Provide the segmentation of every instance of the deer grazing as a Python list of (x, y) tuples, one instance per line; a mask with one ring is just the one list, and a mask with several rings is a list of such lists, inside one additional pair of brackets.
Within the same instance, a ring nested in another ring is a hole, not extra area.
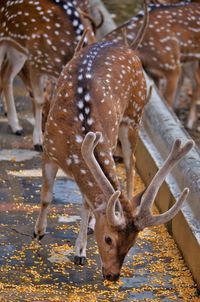
[[(174, 217), (179, 210), (188, 193), (188, 189), (184, 190), (179, 199), (173, 207), (165, 213), (157, 216), (151, 215), (151, 205), (159, 188), (167, 175), (175, 164), (190, 150), (193, 144), (190, 140), (182, 149), (179, 140), (175, 142), (173, 149), (164, 165), (159, 171), (146, 191), (132, 198), (133, 168), (134, 164), (133, 155), (138, 134), (138, 130), (144, 106), (146, 102), (146, 83), (140, 61), (133, 49), (136, 49), (142, 38), (147, 26), (147, 5), (145, 11), (144, 21), (135, 39), (130, 46), (126, 43), (106, 42), (99, 42), (88, 46), (81, 50), (76, 52), (72, 59), (63, 70), (57, 84), (56, 95), (51, 105), (45, 128), (44, 141), (43, 168), (43, 180), (41, 192), (41, 206), (38, 218), (36, 222), (34, 233), (35, 238), (40, 239), (45, 235), (47, 223), (47, 212), (53, 197), (53, 185), (59, 166), (71, 178), (75, 180), (79, 187), (83, 197), (82, 219), (79, 236), (76, 241), (75, 254), (75, 263), (82, 265), (86, 262), (87, 229), (90, 213), (93, 212), (96, 218), (95, 231), (96, 238), (102, 263), (102, 270), (104, 278), (113, 281), (118, 279), (124, 258), (135, 241), (139, 231), (146, 227), (166, 222)], [(127, 176), (127, 195), (121, 190), (115, 167), (113, 155), (119, 138), (121, 143)]]
[[(72, 58), (75, 48), (83, 33), (84, 29), (91, 25), (89, 21), (79, 12), (79, 8), (87, 13), (88, 4), (87, 0), (72, 0), (68, 1), (62, 0), (38, 0), (40, 1), (24, 0), (14, 1), (2, 0), (0, 4), (0, 18), (1, 22), (0, 35), (0, 87), (6, 102), (8, 122), (14, 134), (21, 135), (22, 129), (19, 123), (15, 106), (13, 91), (13, 81), (16, 75), (22, 70), (21, 75), (26, 85), (32, 93), (35, 106), (35, 124), (33, 134), (33, 142), (36, 150), (42, 150), (42, 133), (41, 129), (42, 107), (44, 100), (43, 96), (44, 86), (47, 78), (57, 79), (64, 65)], [(92, 34), (86, 38), (93, 40)]]
[[(138, 49), (138, 54), (147, 73), (152, 76), (156, 83), (159, 84), (159, 79), (165, 79), (166, 83), (165, 87), (164, 96), (169, 105), (173, 106), (175, 99), (181, 71), (181, 64), (189, 62), (194, 62), (192, 67), (193, 75), (192, 83), (194, 94), (187, 124), (190, 129), (195, 121), (195, 101), (198, 95), (199, 79), (199, 67), (198, 67), (200, 56), (200, 24), (199, 20), (200, 14), (200, 3), (186, 3), (183, 2), (175, 4), (149, 4), (149, 24), (143, 40)], [(110, 33), (103, 39), (106, 40), (123, 41), (122, 29), (125, 29), (127, 33), (127, 37), (129, 41), (133, 39), (142, 21), (142, 12), (141, 12), (126, 23)]]

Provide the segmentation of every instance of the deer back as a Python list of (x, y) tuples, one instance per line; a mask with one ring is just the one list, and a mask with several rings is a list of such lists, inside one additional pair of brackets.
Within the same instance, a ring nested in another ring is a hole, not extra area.
[[(15, 47), (26, 54), (28, 58), (28, 64), (36, 69), (41, 73), (46, 73), (56, 77), (58, 77), (63, 65), (72, 57), (76, 45), (83, 33), (84, 27), (81, 21), (80, 15), (77, 9), (78, 6), (76, 1), (56, 1), (52, 0), (38, 1), (4, 1), (0, 5), (1, 17), (0, 42), (6, 43)], [(82, 9), (85, 9), (87, 5), (87, 1), (82, 2), (80, 1)]]
[[(199, 22), (200, 10), (200, 3), (183, 3), (166, 5), (156, 4), (149, 5), (149, 25), (147, 29), (142, 42), (138, 48), (138, 54), (145, 68), (153, 74), (155, 73), (162, 77), (162, 70), (173, 70), (175, 66), (181, 62), (195, 60), (199, 58), (200, 48), (199, 40), (200, 38), (200, 26)], [(106, 36), (105, 40), (123, 41), (122, 28), (125, 28), (127, 33), (127, 38), (129, 42), (133, 40), (142, 21), (143, 12), (141, 12), (126, 23)]]
[[(102, 143), (98, 148), (99, 160), (107, 174), (115, 178), (115, 173), (113, 172), (114, 162), (112, 156), (117, 144), (119, 126), (128, 111), (129, 113), (129, 119), (133, 121), (133, 127), (137, 128), (141, 118), (142, 112), (146, 99), (146, 87), (140, 61), (133, 51), (121, 45), (110, 42), (103, 42), (94, 44), (84, 49), (73, 58), (65, 67), (58, 81), (56, 96), (49, 114), (47, 122), (44, 140), (44, 148), (47, 150), (50, 157), (56, 158), (60, 165), (65, 161), (67, 170), (73, 170), (74, 176), (81, 188), (84, 185), (84, 191), (89, 193), (85, 186), (88, 186), (88, 181), (94, 185), (93, 177), (90, 174), (91, 180), (84, 182), (79, 169), (77, 171), (77, 165), (81, 166), (83, 164), (82, 170), (88, 170), (82, 161), (81, 150), (81, 144), (86, 133), (90, 131), (99, 131), (103, 133)], [(62, 138), (67, 137), (64, 145)], [(53, 143), (50, 143), (50, 138)], [(68, 171), (67, 174), (72, 173)]]

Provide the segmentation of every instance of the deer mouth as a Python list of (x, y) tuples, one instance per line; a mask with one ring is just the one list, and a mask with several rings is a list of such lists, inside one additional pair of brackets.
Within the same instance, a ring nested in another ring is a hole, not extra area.
[(109, 272), (111, 273), (106, 273), (104, 267), (102, 267), (102, 270), (103, 278), (106, 280), (114, 282), (119, 280), (120, 275), (119, 273), (115, 274), (117, 273), (113, 273)]

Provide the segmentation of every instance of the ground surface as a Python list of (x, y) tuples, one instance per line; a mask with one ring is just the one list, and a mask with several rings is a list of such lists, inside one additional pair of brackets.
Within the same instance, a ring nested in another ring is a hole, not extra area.
[[(78, 267), (73, 264), (73, 249), (79, 226), (81, 198), (80, 193), (74, 182), (67, 180), (61, 173), (57, 180), (54, 189), (54, 200), (49, 214), (48, 227), (48, 233), (39, 244), (33, 241), (32, 234), (39, 208), (39, 195), (41, 184), (41, 154), (30, 150), (32, 146), (31, 137), (32, 126), (29, 122), (31, 115), (30, 104), (24, 95), (24, 91), (19, 85), (15, 90), (17, 107), (20, 112), (22, 125), (24, 126), (24, 136), (18, 137), (11, 134), (3, 114), (0, 114), (0, 255), (0, 301), (12, 302), (47, 301), (67, 301), (71, 302), (88, 301), (101, 301), (105, 302), (120, 301), (190, 301), (194, 302), (200, 301), (196, 287), (188, 270), (173, 240), (169, 235), (164, 227), (158, 227), (142, 232), (136, 245), (131, 250), (125, 262), (119, 282), (115, 284), (103, 282), (94, 235), (89, 235), (88, 263), (83, 267)], [(136, 181), (136, 193), (144, 188), (141, 180), (137, 176)], [(123, 167), (119, 166), (118, 171), (124, 181)]]

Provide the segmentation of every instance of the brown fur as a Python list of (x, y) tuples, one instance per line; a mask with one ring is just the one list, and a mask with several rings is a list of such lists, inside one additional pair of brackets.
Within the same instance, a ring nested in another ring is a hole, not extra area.
[[(34, 145), (41, 145), (42, 140), (41, 129), (41, 112), (44, 101), (43, 96), (44, 84), (44, 78), (57, 79), (64, 65), (72, 58), (77, 42), (80, 37), (80, 31), (78, 38), (76, 31), (77, 29), (67, 13), (60, 5), (51, 0), (43, 0), (35, 2), (37, 5), (26, 0), (21, 3), (17, 3), (9, 4), (10, 2), (6, 0), (2, 0), (0, 4), (0, 18), (1, 22), (0, 35), (1, 39), (0, 44), (0, 55), (2, 49), (6, 48), (5, 54), (5, 59), (11, 48), (27, 57), (20, 74), (28, 90), (32, 93), (35, 104), (36, 115), (36, 123), (39, 123), (35, 134)], [(9, 70), (14, 69), (14, 63), (8, 60), (8, 66), (6, 70), (2, 69), (1, 67), (6, 65), (2, 61), (4, 58), (0, 57), (1, 84), (0, 90), (2, 89), (8, 105), (11, 99), (10, 94), (13, 93), (9, 87), (10, 95), (7, 91), (8, 83), (12, 82)], [(13, 110), (8, 111), (8, 118), (13, 132), (21, 131), (19, 125), (13, 98), (12, 96), (12, 104)], [(83, 1), (77, 1), (76, 12), (79, 7), (87, 13), (88, 11), (88, 0)], [(91, 28), (90, 20), (86, 20), (80, 13), (79, 23), (83, 26), (82, 30), (87, 27)], [(91, 29), (87, 37), (89, 42), (94, 42), (94, 36)], [(16, 124), (12, 124), (11, 120), (16, 120)], [(14, 110), (15, 116), (11, 115)], [(78, 27), (79, 32), (81, 27)]]
[[(110, 226), (105, 214), (105, 207), (101, 205), (107, 204), (107, 200), (99, 187), (84, 161), (81, 152), (81, 141), (77, 141), (83, 138), (88, 131), (100, 131), (103, 135), (104, 141), (97, 146), (95, 153), (99, 163), (104, 173), (112, 184), (115, 189), (120, 189), (119, 182), (116, 174), (113, 153), (116, 147), (118, 138), (118, 133), (121, 126), (126, 127), (130, 137), (135, 137), (131, 142), (132, 153), (134, 152), (138, 131), (143, 109), (146, 102), (146, 85), (139, 59), (129, 48), (119, 44), (111, 43), (97, 43), (83, 50), (74, 57), (64, 69), (58, 81), (56, 96), (50, 111), (47, 121), (44, 139), (44, 167), (51, 163), (57, 167), (61, 167), (66, 173), (76, 181), (84, 197), (87, 201), (90, 207), (95, 209), (97, 202), (101, 206), (94, 211), (96, 218), (95, 232), (100, 254), (103, 262), (103, 274), (107, 276), (111, 275), (110, 279), (115, 278), (119, 273), (124, 257), (134, 242), (138, 234), (133, 225), (133, 216), (136, 204), (127, 202), (127, 197), (122, 193), (120, 197), (120, 201), (126, 217), (127, 223), (123, 230), (119, 230)], [(106, 233), (112, 238), (113, 245), (112, 252), (106, 253), (105, 240)], [(92, 67), (88, 72), (92, 77), (86, 78), (86, 67), (85, 62), (89, 63), (91, 57)], [(46, 201), (47, 192), (45, 188), (41, 196), (41, 202)], [(89, 94), (89, 101), (80, 106), (80, 102)], [(82, 70), (83, 80), (77, 80), (81, 69)], [(77, 91), (81, 86), (83, 93), (78, 94)], [(40, 227), (37, 227), (37, 233), (41, 235)], [(87, 107), (89, 112), (85, 113)], [(108, 65), (104, 64), (108, 61)]]
[[(199, 62), (200, 48), (200, 27), (198, 23), (200, 15), (200, 3), (181, 3), (183, 4), (162, 5), (152, 6), (152, 7), (149, 13), (149, 24), (143, 40), (138, 50), (138, 54), (146, 71), (156, 80), (163, 78), (166, 80), (166, 88), (164, 92), (164, 96), (168, 103), (172, 106), (175, 98), (179, 79), (181, 71), (181, 63), (194, 61)], [(128, 40), (132, 39), (136, 34), (138, 27), (141, 22), (142, 18), (138, 15), (106, 36), (103, 40), (114, 40), (119, 41), (123, 40), (122, 29), (126, 29)], [(193, 74), (193, 78), (195, 78), (195, 74)]]

